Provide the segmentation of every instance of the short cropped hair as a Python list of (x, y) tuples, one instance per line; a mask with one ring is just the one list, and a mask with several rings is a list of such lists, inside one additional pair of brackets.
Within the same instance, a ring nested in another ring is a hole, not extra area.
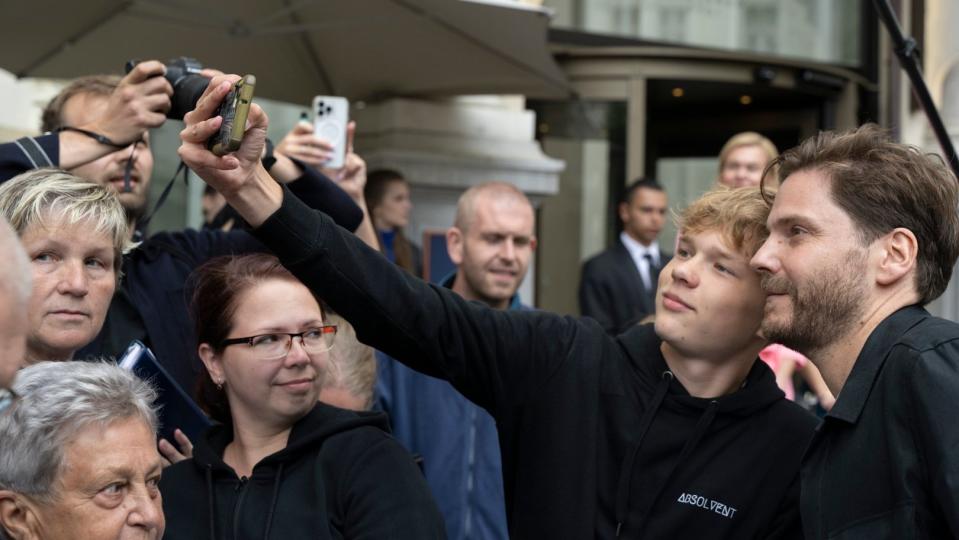
[(116, 421), (132, 418), (142, 419), (155, 433), (157, 425), (157, 414), (153, 404), (157, 394), (150, 384), (111, 362), (43, 362), (31, 365), (18, 372), (13, 389), (20, 398), (0, 415), (0, 490), (8, 490), (27, 495), (41, 502), (50, 503), (55, 496), (56, 484), (64, 464), (64, 450), (75, 435), (89, 426), (105, 427)]
[(336, 346), (329, 352), (329, 371), (323, 379), (323, 388), (340, 388), (346, 391), (363, 404), (363, 410), (368, 410), (373, 406), (374, 390), (376, 379), (376, 362), (373, 349), (359, 341), (352, 325), (338, 314), (331, 312), (327, 312), (327, 324), (337, 325)]
[(798, 171), (818, 171), (830, 179), (830, 194), (834, 202), (847, 213), (858, 228), (860, 243), (867, 245), (896, 228), (907, 228), (916, 236), (918, 244), (916, 281), (915, 286), (923, 305), (940, 296), (947, 286), (959, 252), (959, 185), (955, 176), (938, 155), (924, 153), (916, 147), (894, 142), (886, 131), (872, 123), (844, 132), (820, 132), (777, 158), (780, 183)]
[(31, 295), (32, 285), (32, 270), (29, 259), (15, 232), (1, 215), (0, 218), (0, 250), (5, 258), (4, 264), (0, 264), (0, 295), (11, 298), (14, 303), (10, 308), (20, 311), (26, 310)]
[(121, 77), (117, 75), (92, 75), (75, 79), (54, 96), (44, 109), (41, 118), (41, 132), (50, 132), (64, 125), (62, 115), (63, 107), (68, 100), (76, 95), (87, 94), (105, 97), (110, 95), (119, 85)]
[(638, 190), (643, 188), (658, 191), (664, 191), (664, 189), (660, 183), (653, 178), (643, 177), (639, 177), (629, 184), (623, 194), (620, 201), (621, 204), (629, 204)]
[(729, 188), (725, 186), (720, 186), (711, 190), (685, 208), (676, 218), (676, 224), (681, 234), (696, 234), (706, 231), (718, 231), (730, 247), (749, 258), (755, 254), (768, 236), (766, 223), (771, 207), (770, 198), (775, 192), (769, 189), (765, 194), (754, 187)]
[(64, 218), (69, 225), (84, 222), (94, 223), (94, 232), (104, 233), (112, 239), (115, 253), (114, 269), (119, 277), (122, 260), (122, 255), (135, 246), (129, 239), (129, 226), (125, 212), (115, 191), (59, 169), (43, 168), (25, 172), (0, 185), (0, 215), (7, 220), (19, 236), (23, 235), (30, 226), (44, 224), (54, 218)]
[(526, 205), (532, 210), (532, 205), (526, 195), (517, 187), (511, 183), (500, 181), (489, 181), (471, 187), (462, 193), (458, 200), (454, 223), (456, 227), (465, 233), (475, 218), (477, 200), (482, 196), (487, 196), (497, 200), (511, 200)]

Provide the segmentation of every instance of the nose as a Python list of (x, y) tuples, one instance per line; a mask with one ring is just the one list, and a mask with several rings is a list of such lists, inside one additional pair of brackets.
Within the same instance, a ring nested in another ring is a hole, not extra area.
[(687, 259), (679, 259), (675, 258), (668, 263), (672, 266), (670, 274), (675, 282), (681, 282), (691, 288), (697, 287), (699, 283), (698, 274), (696, 267), (695, 257), (691, 257)]
[(516, 247), (513, 238), (506, 238), (502, 243), (500, 251), (500, 256), (504, 259), (510, 261), (514, 260), (516, 255)]
[(300, 365), (310, 362), (310, 356), (305, 350), (302, 336), (297, 337), (292, 337), (288, 349), (287, 354), (284, 359), (284, 365), (292, 367)]
[(88, 277), (82, 261), (76, 260), (68, 260), (63, 263), (59, 270), (57, 285), (57, 291), (62, 294), (82, 297), (88, 293), (89, 289)]
[(750, 266), (757, 271), (761, 272), (776, 273), (781, 269), (781, 265), (776, 253), (779, 241), (770, 236), (759, 248), (750, 261)]
[(162, 510), (162, 498), (159, 491), (154, 487), (143, 485), (131, 490), (129, 497), (132, 506), (127, 516), (127, 525), (151, 531), (157, 531), (157, 535), (150, 535), (154, 538), (159, 538), (162, 534), (165, 524), (165, 519)]

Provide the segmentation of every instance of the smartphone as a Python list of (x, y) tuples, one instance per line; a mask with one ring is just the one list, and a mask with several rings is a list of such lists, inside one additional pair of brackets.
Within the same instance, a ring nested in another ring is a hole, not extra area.
[(314, 125), (314, 134), (319, 137), (333, 144), (333, 156), (325, 163), (323, 167), (338, 169), (344, 167), (346, 152), (346, 132), (349, 119), (349, 103), (346, 98), (335, 96), (316, 96), (313, 101)]
[(219, 131), (208, 140), (208, 146), (214, 154), (221, 156), (238, 150), (243, 139), (250, 106), (252, 102), (256, 80), (254, 75), (246, 75), (235, 83), (221, 104), (216, 114), (222, 116), (223, 120)]

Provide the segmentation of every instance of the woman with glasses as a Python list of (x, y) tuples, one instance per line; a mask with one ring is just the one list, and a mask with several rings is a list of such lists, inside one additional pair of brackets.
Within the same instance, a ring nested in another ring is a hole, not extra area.
[(320, 302), (271, 255), (256, 254), (214, 259), (196, 270), (193, 306), (200, 356), (206, 368), (198, 387), (199, 402), (219, 424), (194, 443), (193, 457), (166, 469), (161, 483), (167, 524), (166, 539), (247, 538), (251, 539), (394, 538), (426, 539), (445, 537), (443, 524), (422, 477), (409, 455), (387, 433), (386, 417), (380, 413), (361, 413), (339, 409), (317, 401), (337, 327), (326, 324)]

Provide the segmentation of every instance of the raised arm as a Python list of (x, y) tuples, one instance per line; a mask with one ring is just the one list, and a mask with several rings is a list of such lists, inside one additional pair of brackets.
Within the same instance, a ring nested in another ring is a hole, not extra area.
[(467, 302), (449, 290), (426, 284), (399, 269), (354, 236), (336, 227), (327, 216), (309, 209), (270, 179), (259, 163), (258, 152), (265, 136), (267, 118), (257, 106), (251, 109), (249, 130), (238, 153), (218, 158), (206, 150), (202, 143), (219, 125), (219, 118), (208, 118), (226, 91), (229, 81), (215, 81), (194, 112), (187, 115), (180, 155), (198, 174), (217, 189), (256, 230), (257, 236), (269, 246), (293, 273), (355, 326), (360, 340), (394, 356), (414, 368), (451, 381), (464, 395), (493, 412), (529, 399), (546, 379), (564, 364), (578, 332), (598, 327), (582, 325), (572, 319), (540, 312), (504, 312)]

